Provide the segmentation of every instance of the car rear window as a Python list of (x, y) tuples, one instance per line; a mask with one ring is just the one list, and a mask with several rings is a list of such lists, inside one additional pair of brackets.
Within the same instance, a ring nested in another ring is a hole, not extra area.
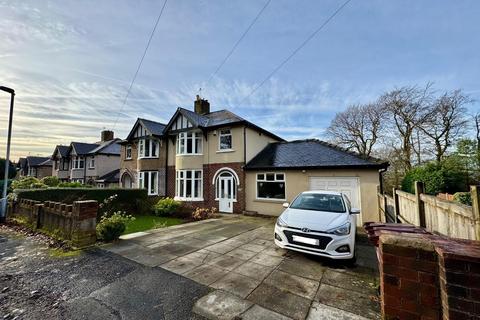
[(340, 195), (324, 194), (301, 194), (294, 200), (290, 207), (291, 208), (296, 209), (311, 210), (331, 212), (339, 212), (337, 213), (345, 212), (345, 206), (342, 198)]

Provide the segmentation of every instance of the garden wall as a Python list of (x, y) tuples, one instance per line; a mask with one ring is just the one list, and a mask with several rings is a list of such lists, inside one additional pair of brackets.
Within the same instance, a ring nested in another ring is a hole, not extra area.
[(71, 240), (73, 247), (83, 247), (91, 245), (96, 242), (96, 225), (98, 206), (98, 202), (93, 200), (77, 201), (70, 204), (48, 201), (42, 202), (34, 200), (24, 199), (10, 202), (8, 206), (8, 217), (23, 217), (29, 226), (34, 230), (39, 229), (66, 240)]

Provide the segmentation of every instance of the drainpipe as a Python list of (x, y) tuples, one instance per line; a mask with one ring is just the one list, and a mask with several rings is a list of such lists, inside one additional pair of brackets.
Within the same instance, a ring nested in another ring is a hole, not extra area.
[(165, 140), (165, 146), (166, 150), (165, 155), (166, 153), (165, 164), (165, 185), (164, 183), (165, 189), (165, 196), (168, 196), (168, 160), (169, 155), (168, 152), (168, 145), (169, 147), (168, 140), (169, 140), (168, 137)]

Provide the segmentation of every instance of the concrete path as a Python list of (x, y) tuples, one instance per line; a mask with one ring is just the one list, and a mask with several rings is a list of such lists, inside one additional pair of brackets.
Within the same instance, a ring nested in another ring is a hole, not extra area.
[(380, 319), (377, 295), (378, 280), (375, 272), (376, 259), (373, 248), (360, 242), (357, 249), (361, 266), (350, 268), (336, 262), (280, 249), (275, 246), (272, 239), (274, 219), (258, 218), (235, 215), (228, 215), (221, 218), (192, 223), (124, 236), (119, 243), (105, 247), (105, 249), (147, 266), (158, 266), (210, 287), (213, 291), (199, 300), (194, 307), (195, 312), (209, 319), (282, 319)]

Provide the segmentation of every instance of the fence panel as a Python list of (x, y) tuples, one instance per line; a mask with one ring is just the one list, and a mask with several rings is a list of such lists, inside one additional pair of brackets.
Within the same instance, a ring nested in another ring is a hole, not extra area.
[(419, 226), (420, 222), (417, 212), (417, 206), (416, 199), (415, 195), (402, 191), (398, 190), (395, 192), (398, 196), (399, 204), (399, 210), (400, 214), (399, 216), (402, 222), (407, 223), (413, 224)]

